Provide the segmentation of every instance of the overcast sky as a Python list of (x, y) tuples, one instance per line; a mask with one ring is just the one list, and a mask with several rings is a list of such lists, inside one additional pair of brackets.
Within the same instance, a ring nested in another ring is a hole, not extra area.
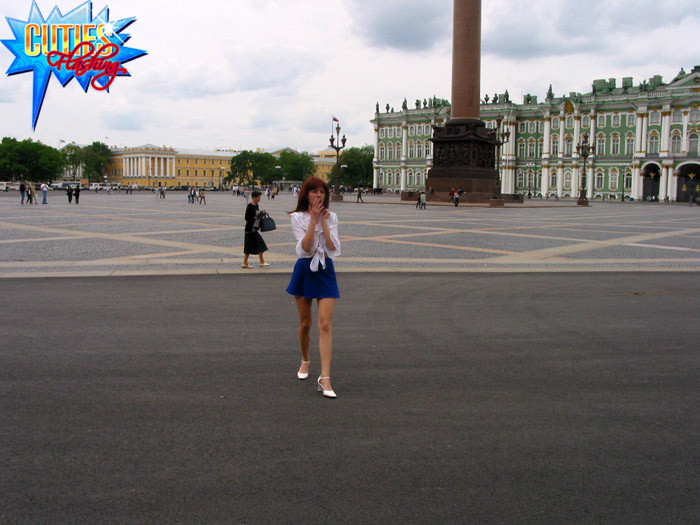
[[(350, 147), (373, 143), (372, 120), (376, 102), (399, 109), (405, 96), (412, 108), (415, 100), (434, 96), (451, 99), (451, 60), (452, 0), (211, 0), (204, 2), (175, 2), (171, 0), (94, 0), (93, 17), (108, 5), (111, 21), (132, 17), (137, 19), (125, 32), (132, 36), (127, 45), (149, 53), (125, 65), (132, 77), (117, 77), (108, 92), (84, 91), (74, 79), (64, 88), (52, 77), (35, 132), (31, 130), (32, 73), (6, 76), (14, 57), (4, 45), (0, 45), (0, 136), (32, 138), (56, 147), (61, 139), (85, 144), (97, 140), (122, 147), (150, 143), (184, 148), (241, 149), (291, 147), (301, 151), (317, 151), (327, 147), (332, 115), (338, 117)], [(550, 83), (556, 96), (573, 91), (588, 92), (593, 79), (632, 76), (636, 83), (659, 73), (668, 83), (683, 66), (687, 71), (700, 62), (700, 7), (697, 0), (483, 0), (481, 95), (507, 91), (517, 103), (528, 92), (543, 99)], [(27, 21), (32, 0), (0, 0), (0, 39), (14, 38), (5, 17)], [(45, 19), (56, 4), (64, 15), (85, 0), (37, 0), (37, 4)]]

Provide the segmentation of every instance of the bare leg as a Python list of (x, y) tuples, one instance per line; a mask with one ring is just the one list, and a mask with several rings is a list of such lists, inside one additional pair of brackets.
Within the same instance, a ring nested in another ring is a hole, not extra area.
[[(321, 360), (321, 376), (330, 378), (331, 363), (332, 357), (332, 325), (331, 325), (335, 302), (334, 298), (317, 299), (318, 307), (319, 347)], [(321, 380), (324, 390), (332, 390), (330, 379)]]
[(307, 299), (303, 297), (295, 296), (295, 299), (299, 315), (298, 337), (300, 345), (302, 357), (302, 361), (307, 361), (307, 363), (302, 363), (299, 372), (302, 373), (308, 373), (309, 365), (308, 361), (310, 361), (309, 356), (310, 331), (312, 320), (312, 299)]

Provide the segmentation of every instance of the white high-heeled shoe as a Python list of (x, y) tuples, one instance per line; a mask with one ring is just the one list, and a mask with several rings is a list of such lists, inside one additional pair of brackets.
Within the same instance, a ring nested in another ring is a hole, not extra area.
[(324, 398), (325, 397), (332, 398), (336, 398), (337, 396), (333, 390), (328, 390), (324, 389), (322, 383), (321, 385), (321, 380), (326, 379), (330, 379), (330, 377), (319, 377), (317, 382), (318, 386), (318, 391), (323, 393)]
[[(307, 373), (303, 373), (299, 372), (297, 374), (298, 379), (302, 380), (307, 379), (309, 375), (307, 371)], [(304, 361), (302, 358), (302, 363), (304, 364), (308, 364), (311, 362), (309, 361)]]

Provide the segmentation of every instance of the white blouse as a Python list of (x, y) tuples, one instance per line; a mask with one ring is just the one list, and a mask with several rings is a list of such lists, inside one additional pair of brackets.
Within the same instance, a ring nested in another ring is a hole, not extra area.
[(308, 212), (295, 212), (291, 214), (291, 223), (293, 231), (297, 240), (296, 251), (297, 256), (301, 258), (312, 258), (310, 265), (311, 271), (318, 271), (319, 264), (325, 270), (325, 256), (334, 259), (341, 254), (338, 234), (338, 220), (336, 213), (330, 212), (327, 221), (330, 231), (331, 240), (335, 246), (335, 250), (328, 249), (320, 220), (316, 226), (311, 251), (304, 251), (302, 247), (302, 242), (309, 226), (311, 217)]

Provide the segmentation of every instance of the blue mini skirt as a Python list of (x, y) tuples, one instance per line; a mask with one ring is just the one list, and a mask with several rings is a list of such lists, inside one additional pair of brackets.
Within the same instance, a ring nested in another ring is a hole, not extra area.
[(314, 272), (310, 270), (311, 258), (299, 258), (295, 265), (291, 280), (286, 290), (288, 293), (297, 297), (303, 297), (308, 299), (339, 298), (339, 292), (333, 262), (331, 258), (325, 258), (325, 269), (319, 265), (318, 271)]

